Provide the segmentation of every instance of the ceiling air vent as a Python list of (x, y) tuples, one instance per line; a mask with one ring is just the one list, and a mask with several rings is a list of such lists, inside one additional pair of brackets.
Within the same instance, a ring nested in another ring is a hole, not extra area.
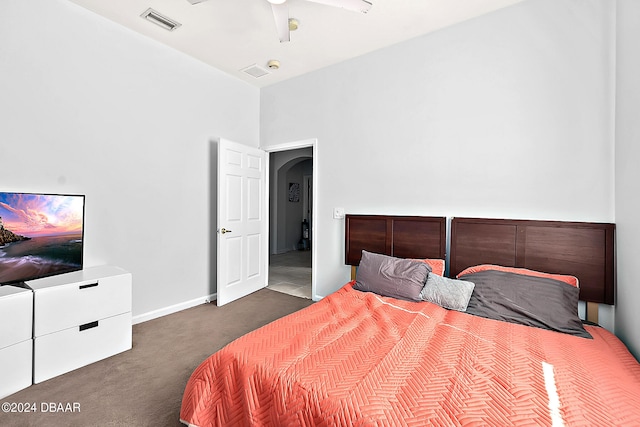
[(241, 70), (242, 71), (250, 75), (255, 78), (258, 78), (266, 75), (269, 74), (269, 71), (261, 67), (256, 64), (255, 64)]
[(150, 8), (141, 14), (141, 17), (169, 31), (172, 31), (177, 28), (182, 25), (176, 21), (169, 18), (163, 15), (151, 8)]

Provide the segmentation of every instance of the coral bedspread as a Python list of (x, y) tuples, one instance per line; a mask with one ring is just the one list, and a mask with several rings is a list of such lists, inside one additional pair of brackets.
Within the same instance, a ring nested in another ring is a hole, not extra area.
[(246, 425), (267, 426), (395, 426), (456, 425), (489, 426), (521, 425), (640, 426), (640, 365), (617, 338), (602, 328), (587, 326), (593, 340), (535, 328), (486, 319), (442, 308), (433, 304), (402, 301), (352, 289), (353, 281), (333, 294), (305, 309), (278, 320), (240, 338), (205, 360), (194, 372), (186, 387), (181, 408), (182, 423), (200, 426)]

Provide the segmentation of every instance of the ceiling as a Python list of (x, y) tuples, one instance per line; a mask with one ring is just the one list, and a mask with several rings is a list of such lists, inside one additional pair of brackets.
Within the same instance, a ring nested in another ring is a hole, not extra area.
[[(291, 42), (279, 43), (271, 5), (265, 0), (210, 0), (193, 5), (187, 0), (69, 0), (102, 16), (178, 50), (257, 87), (263, 87), (431, 32), (522, 1), (518, 0), (369, 0), (374, 6), (365, 14), (303, 0), (286, 0), (289, 7), (289, 17), (299, 20), (299, 28), (291, 33)], [(171, 32), (142, 18), (141, 14), (150, 8), (182, 25)], [(267, 73), (257, 78), (244, 71), (248, 68), (259, 72), (255, 65)], [(267, 64), (274, 59), (280, 62), (279, 70), (270, 69)]]

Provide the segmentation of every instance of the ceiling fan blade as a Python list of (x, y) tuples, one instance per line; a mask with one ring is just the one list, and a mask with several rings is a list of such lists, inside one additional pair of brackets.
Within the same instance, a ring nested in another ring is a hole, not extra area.
[(320, 4), (337, 7), (349, 10), (363, 13), (367, 13), (370, 9), (372, 7), (372, 3), (366, 0), (306, 0), (308, 1)]
[(204, 2), (205, 1), (207, 0), (187, 0), (193, 5)]
[(273, 3), (271, 4), (275, 22), (276, 28), (280, 42), (290, 42), (289, 17), (289, 11), (287, 3), (279, 4), (275, 4)]

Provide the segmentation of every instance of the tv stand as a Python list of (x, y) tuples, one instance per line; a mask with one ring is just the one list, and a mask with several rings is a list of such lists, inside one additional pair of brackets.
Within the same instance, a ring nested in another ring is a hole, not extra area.
[(27, 286), (33, 290), (33, 384), (38, 383), (132, 348), (132, 323), (131, 318), (132, 282), (131, 274), (120, 268), (112, 266), (101, 266), (25, 282)]
[(0, 286), (0, 399), (5, 397), (31, 385), (32, 381), (32, 332), (33, 300), (32, 291), (11, 285)]

